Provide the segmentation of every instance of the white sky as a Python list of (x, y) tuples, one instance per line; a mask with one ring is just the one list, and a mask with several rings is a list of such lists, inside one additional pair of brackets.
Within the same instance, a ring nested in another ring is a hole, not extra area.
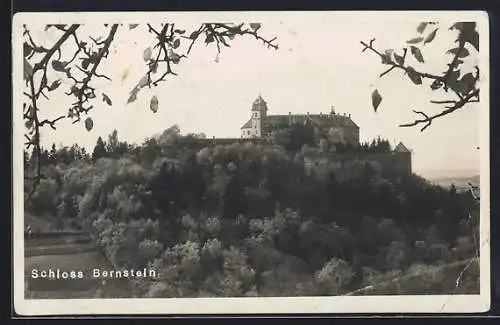
[[(431, 127), (420, 134), (419, 128), (399, 128), (399, 124), (413, 120), (412, 108), (436, 113), (444, 107), (428, 103), (430, 99), (445, 99), (427, 87), (416, 87), (397, 70), (378, 80), (378, 75), (385, 70), (377, 56), (367, 52), (362, 53), (360, 41), (376, 37), (375, 47), (381, 48), (401, 48), (407, 40), (416, 36), (417, 23), (374, 16), (351, 16), (347, 18), (311, 14), (299, 19), (267, 19), (261, 30), (261, 35), (271, 38), (276, 36), (279, 50), (268, 49), (250, 37), (235, 38), (231, 48), (224, 48), (216, 64), (216, 47), (207, 47), (201, 42), (195, 46), (189, 58), (176, 67), (177, 77), (173, 76), (152, 90), (142, 89), (135, 103), (126, 105), (128, 93), (147, 70), (141, 55), (145, 48), (155, 43), (143, 24), (130, 32), (126, 26), (120, 27), (108, 59), (101, 64), (99, 71), (111, 77), (114, 82), (99, 81), (100, 89), (114, 101), (111, 107), (102, 102), (99, 94), (90, 115), (94, 120), (94, 129), (89, 133), (82, 123), (73, 126), (69, 120), (60, 121), (56, 132), (46, 127), (42, 134), (42, 145), (79, 143), (91, 151), (99, 135), (105, 137), (117, 128), (120, 140), (138, 143), (176, 123), (183, 133), (201, 132), (210, 137), (239, 137), (241, 125), (249, 119), (251, 103), (260, 93), (267, 102), (270, 114), (329, 112), (331, 104), (341, 113), (349, 113), (360, 128), (362, 140), (368, 140), (378, 135), (391, 141), (402, 142), (414, 151), (413, 166), (415, 172), (424, 174), (436, 170), (447, 170), (457, 172), (479, 173), (479, 109), (489, 109), (486, 105), (472, 104), (450, 116), (435, 121)], [(438, 73), (444, 70), (449, 59), (442, 53), (453, 46), (453, 34), (443, 25), (435, 40), (421, 51), (426, 61), (425, 66), (414, 65), (417, 69)], [(50, 112), (50, 117), (55, 117), (69, 108), (72, 101), (61, 92), (53, 94), (50, 100), (41, 102), (43, 112)], [(39, 28), (32, 36), (49, 47), (58, 36)], [(378, 114), (371, 107), (371, 90), (378, 88), (383, 97)], [(104, 35), (104, 28), (96, 25), (85, 25), (81, 32), (81, 40), (89, 32), (93, 35)], [(154, 93), (159, 99), (159, 111), (154, 115), (149, 109), (149, 100)], [(191, 24), (187, 22), (177, 27), (191, 30)]]

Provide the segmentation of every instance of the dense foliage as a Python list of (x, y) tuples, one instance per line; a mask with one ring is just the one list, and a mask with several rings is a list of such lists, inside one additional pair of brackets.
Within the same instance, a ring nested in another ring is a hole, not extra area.
[[(89, 230), (115, 266), (131, 268), (154, 267), (161, 275), (160, 279), (134, 281), (135, 295), (153, 297), (327, 295), (345, 294), (367, 286), (388, 282), (377, 292), (405, 294), (459, 292), (478, 292), (478, 266), (476, 262), (462, 274), (461, 285), (455, 288), (457, 277), (465, 265), (477, 256), (478, 203), (468, 194), (432, 185), (416, 175), (385, 176), (380, 165), (367, 161), (357, 161), (339, 171), (319, 167), (305, 168), (302, 150), (287, 150), (281, 145), (244, 143), (199, 147), (196, 135), (182, 136), (178, 128), (173, 127), (137, 146), (119, 141), (116, 131), (106, 141), (99, 138), (92, 154), (76, 146), (47, 151), (42, 166), (45, 176), (30, 199), (25, 202), (26, 210), (38, 216), (57, 216), (60, 227), (78, 227)], [(25, 153), (25, 163), (28, 170), (37, 164)], [(309, 148), (320, 152), (324, 143)], [(395, 278), (408, 279), (394, 286)], [(386, 146), (379, 139), (372, 146)], [(27, 181), (26, 192), (32, 189)]]

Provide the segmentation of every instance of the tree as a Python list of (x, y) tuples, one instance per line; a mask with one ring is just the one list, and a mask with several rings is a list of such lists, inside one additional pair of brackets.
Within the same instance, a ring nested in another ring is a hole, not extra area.
[[(361, 41), (363, 52), (367, 50), (379, 56), (383, 65), (389, 66), (387, 70), (380, 74), (380, 78), (395, 70), (402, 70), (407, 78), (414, 84), (423, 86), (425, 81), (433, 92), (439, 92), (446, 97), (442, 100), (431, 100), (432, 104), (445, 105), (445, 109), (437, 113), (428, 114), (415, 109), (412, 111), (422, 117), (411, 122), (399, 125), (403, 127), (421, 126), (421, 132), (428, 128), (434, 120), (450, 114), (465, 107), (470, 103), (479, 102), (479, 87), (478, 83), (480, 74), (479, 68), (476, 64), (471, 68), (467, 68), (467, 64), (464, 64), (464, 59), (473, 55), (477, 56), (479, 49), (479, 35), (476, 29), (476, 22), (457, 22), (449, 27), (450, 31), (456, 32), (456, 38), (454, 43), (458, 43), (444, 53), (450, 56), (450, 61), (440, 74), (431, 73), (419, 70), (414, 66), (426, 63), (422, 52), (424, 48), (443, 32), (443, 27), (436, 22), (421, 22), (417, 28), (417, 36), (407, 41), (407, 46), (400, 50), (388, 49), (381, 51), (374, 47), (375, 39), (365, 42)], [(382, 96), (379, 90), (375, 89), (372, 93), (372, 104), (376, 113), (382, 101)]]
[(93, 151), (92, 156), (92, 158), (94, 161), (100, 158), (106, 157), (107, 156), (106, 145), (101, 137), (98, 137), (98, 139)]
[[(81, 25), (77, 24), (68, 25), (57, 24), (44, 26), (46, 32), (52, 31), (59, 34), (57, 40), (49, 47), (43, 45), (33, 37), (32, 30), (25, 24), (23, 35), (25, 39), (23, 45), (24, 59), (25, 101), (23, 105), (23, 117), (27, 131), (25, 135), (25, 143), (26, 149), (32, 148), (35, 155), (39, 158), (42, 154), (40, 143), (41, 128), (48, 126), (56, 130), (56, 124), (63, 119), (68, 119), (77, 124), (85, 115), (84, 124), (89, 132), (95, 123), (89, 115), (96, 101), (102, 101), (111, 106), (113, 100), (104, 93), (98, 94), (93, 85), (93, 81), (100, 78), (112, 81), (109, 77), (98, 72), (98, 67), (109, 57), (111, 44), (116, 41), (117, 31), (123, 28), (130, 30), (137, 28), (139, 24), (105, 24), (106, 34), (95, 38), (90, 36), (88, 40), (80, 38)], [(144, 50), (143, 58), (147, 65), (147, 71), (130, 92), (128, 102), (136, 101), (138, 92), (145, 87), (151, 88), (166, 80), (166, 76), (178, 76), (173, 68), (188, 56), (196, 43), (203, 42), (207, 45), (215, 45), (218, 53), (225, 47), (230, 47), (230, 43), (235, 37), (250, 36), (270, 48), (277, 49), (276, 38), (268, 39), (261, 36), (259, 32), (261, 25), (256, 23), (244, 24), (203, 23), (197, 28), (190, 32), (176, 27), (174, 23), (164, 23), (154, 26), (148, 23), (146, 31), (155, 37), (156, 43)], [(49, 98), (50, 93), (68, 85), (65, 94), (75, 98), (66, 115), (52, 116), (42, 119), (39, 113), (43, 109), (39, 101), (41, 97)], [(39, 163), (34, 177), (33, 192), (42, 177)], [(153, 94), (149, 108), (155, 113), (158, 108), (158, 98)], [(64, 45), (73, 45), (74, 50), (66, 50)], [(70, 82), (63, 82), (64, 78)]]

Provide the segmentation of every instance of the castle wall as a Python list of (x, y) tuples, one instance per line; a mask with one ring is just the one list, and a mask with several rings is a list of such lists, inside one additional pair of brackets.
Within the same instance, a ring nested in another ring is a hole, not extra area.
[(394, 152), (385, 154), (382, 153), (378, 154), (331, 154), (327, 156), (313, 155), (309, 155), (304, 158), (306, 168), (310, 169), (316, 166), (328, 170), (335, 170), (347, 167), (350, 164), (356, 161), (370, 161), (377, 162), (381, 168), (383, 173), (405, 174), (407, 175), (412, 173), (411, 156), (411, 152)]
[[(340, 154), (336, 153), (327, 155), (313, 153), (307, 154), (304, 158), (305, 167), (310, 170), (314, 167), (318, 167), (324, 170), (337, 170), (343, 168), (356, 161), (373, 161), (379, 164), (383, 173), (408, 174), (412, 174), (412, 158), (410, 152), (394, 152), (390, 153), (362, 153), (356, 154), (350, 153)], [(249, 142), (256, 144), (264, 144), (269, 143), (264, 139), (221, 138), (209, 138), (205, 139), (195, 139), (196, 146), (200, 149), (207, 147), (212, 147), (218, 145), (231, 145), (235, 143), (243, 144)]]
[(345, 141), (352, 144), (359, 144), (360, 140), (359, 130), (358, 128), (350, 127), (344, 127), (344, 141)]

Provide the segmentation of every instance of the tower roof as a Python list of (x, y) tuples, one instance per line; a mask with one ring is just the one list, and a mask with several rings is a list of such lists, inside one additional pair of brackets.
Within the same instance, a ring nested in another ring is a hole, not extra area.
[(252, 111), (267, 111), (267, 104), (260, 94), (259, 95), (252, 105)]
[(401, 142), (400, 141), (396, 147), (395, 147), (394, 151), (399, 152), (412, 152)]

